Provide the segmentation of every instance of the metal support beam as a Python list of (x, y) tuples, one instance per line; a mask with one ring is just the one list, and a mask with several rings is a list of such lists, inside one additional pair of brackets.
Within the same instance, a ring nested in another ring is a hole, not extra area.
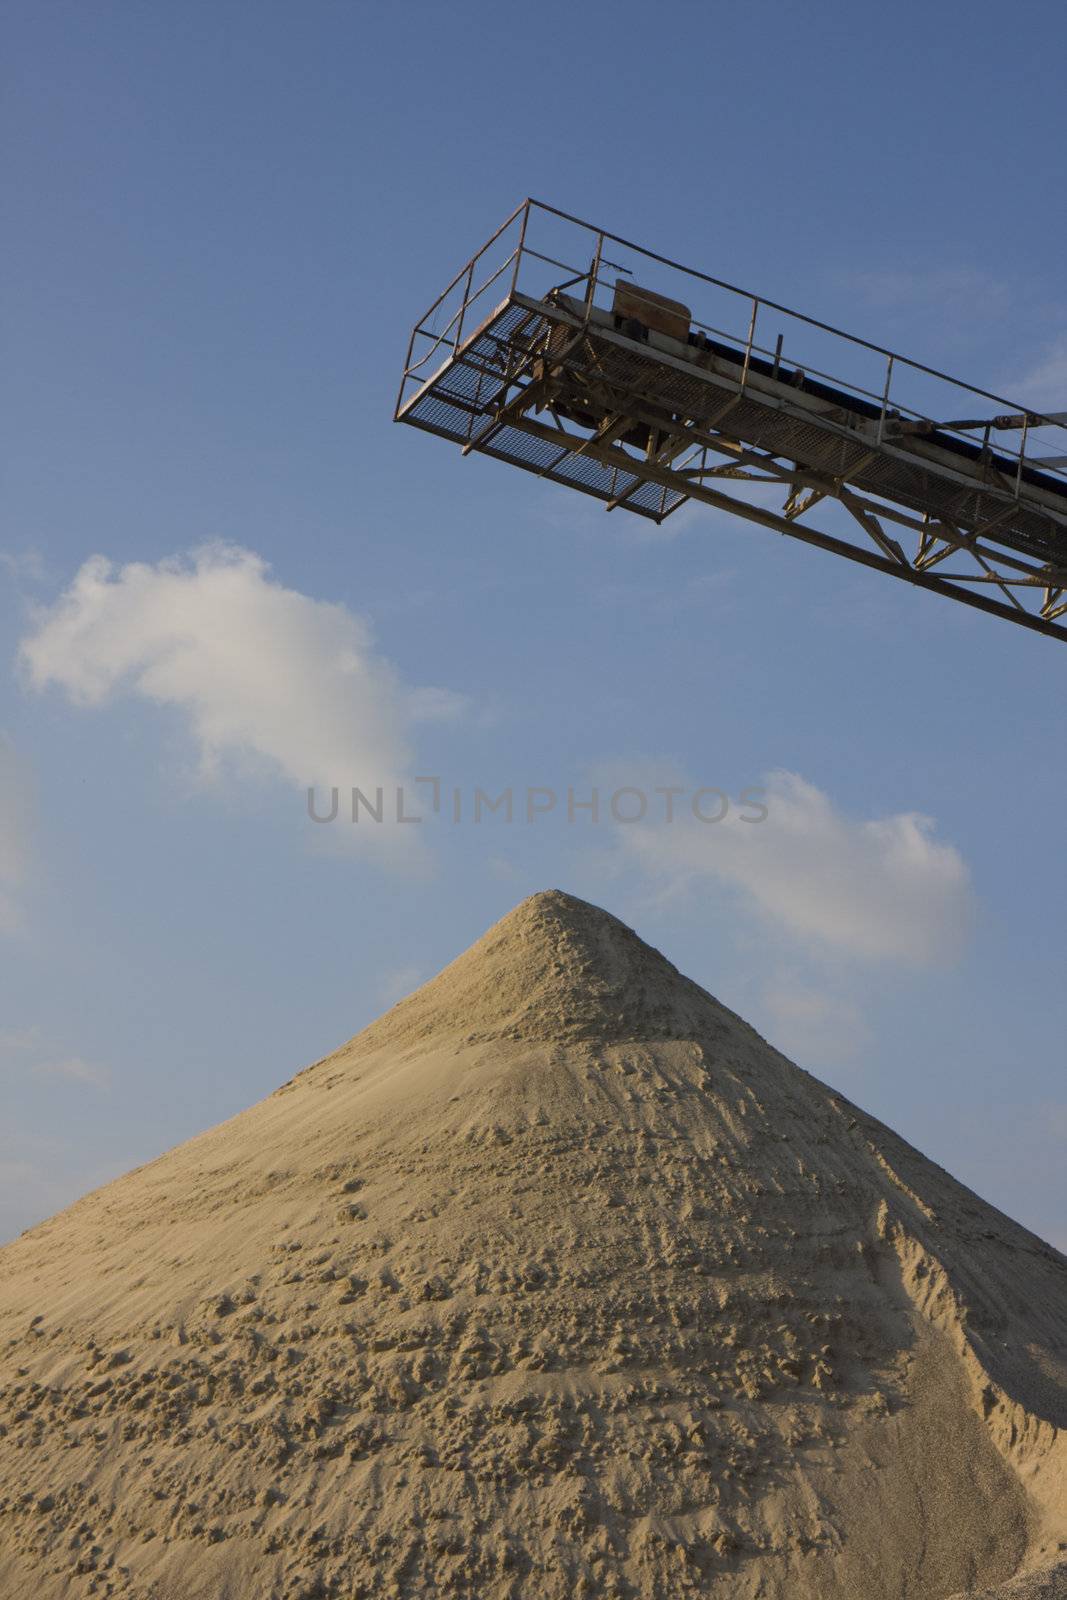
[[(799, 539), (806, 543), (899, 578), (916, 586), (954, 599), (990, 614), (1008, 618), (1049, 637), (1063, 638), (1063, 630), (1047, 619), (984, 595), (957, 588), (947, 582), (888, 556), (850, 544), (836, 537), (790, 521), (767, 509), (736, 500), (700, 484), (681, 479), (675, 474), (652, 463), (640, 463), (615, 446), (591, 446), (588, 453), (608, 465), (630, 473), (639, 470), (644, 477), (709, 505)], [(567, 436), (525, 416), (512, 424), (535, 437), (556, 443)]]

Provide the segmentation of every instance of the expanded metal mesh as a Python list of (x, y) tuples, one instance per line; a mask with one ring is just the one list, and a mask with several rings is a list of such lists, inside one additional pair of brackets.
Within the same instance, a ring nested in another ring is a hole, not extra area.
[[(899, 503), (920, 516), (949, 518), (957, 526), (976, 533), (996, 514), (995, 541), (1040, 560), (1064, 562), (1067, 535), (1062, 524), (1027, 500), (997, 493), (987, 485), (959, 481), (969, 464), (962, 460), (958, 471), (928, 462), (904, 460), (884, 449), (855, 471), (872, 446), (867, 437), (846, 438), (837, 425), (791, 414), (751, 391), (736, 399), (723, 426), (730, 438), (827, 475), (846, 478), (853, 488)], [(403, 412), (403, 419), (464, 445), (469, 445), (499, 403), (508, 372), (520, 368), (541, 330), (554, 323), (551, 307), (534, 317), (525, 303), (508, 303), (425, 383)], [(729, 394), (698, 369), (687, 373), (657, 354), (604, 339), (590, 326), (586, 354), (571, 354), (564, 365), (577, 393), (583, 384), (606, 382), (655, 409), (700, 424), (711, 420)], [(625, 510), (660, 519), (686, 496), (651, 482), (632, 488), (643, 469), (636, 457), (632, 477), (584, 455), (568, 454), (510, 426), (472, 447), (608, 502), (618, 499)], [(574, 450), (584, 442), (575, 436)]]

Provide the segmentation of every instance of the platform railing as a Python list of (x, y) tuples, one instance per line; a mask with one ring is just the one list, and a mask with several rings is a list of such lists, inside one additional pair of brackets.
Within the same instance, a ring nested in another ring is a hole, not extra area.
[[(832, 325), (673, 260), (537, 200), (527, 199), (513, 212), (452, 279), (412, 330), (397, 405), (397, 414), (414, 393), (438, 373), (497, 308), (517, 294), (542, 302), (552, 290), (569, 292), (588, 307), (608, 308), (618, 272), (629, 273), (651, 289), (669, 274), (674, 295), (691, 308), (693, 330), (730, 343), (742, 354), (740, 388), (748, 388), (754, 356), (825, 382), (878, 408), (877, 443), (886, 443), (890, 429), (905, 421), (959, 438), (1012, 465), (1009, 476), (1016, 499), (1023, 492), (1026, 471), (1034, 469), (1067, 483), (1067, 413), (1046, 414), (964, 381)], [(702, 317), (701, 294), (723, 296), (738, 308), (735, 326), (726, 327)], [(807, 358), (805, 347), (817, 336), (842, 356), (837, 371)], [(795, 325), (791, 343), (781, 331), (771, 347), (756, 336), (771, 314)], [(917, 407), (909, 393), (909, 378), (913, 389), (944, 387), (944, 405)], [(867, 383), (842, 374), (862, 360), (871, 368)], [(1027, 455), (1034, 441), (1052, 456)], [(633, 266), (613, 258), (629, 254)], [(982, 413), (992, 405), (998, 409), (989, 417)], [(1014, 427), (996, 427), (1012, 418)]]

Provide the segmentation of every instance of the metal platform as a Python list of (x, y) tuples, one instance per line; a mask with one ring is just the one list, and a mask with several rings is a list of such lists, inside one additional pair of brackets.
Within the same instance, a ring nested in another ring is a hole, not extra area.
[(607, 505), (661, 522), (689, 501), (700, 501), (1057, 638), (1067, 638), (1067, 413), (1039, 414), (650, 252), (536, 201), (527, 200), (460, 272), (412, 332), (395, 418), (593, 496)]

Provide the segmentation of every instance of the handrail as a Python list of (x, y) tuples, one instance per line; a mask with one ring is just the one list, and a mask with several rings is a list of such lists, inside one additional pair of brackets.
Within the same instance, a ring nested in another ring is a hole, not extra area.
[[(901, 354), (758, 294), (760, 305), (817, 328), (919, 371), (1001, 405), (1012, 406), (1042, 418), (1042, 425), (1064, 426), (1043, 413), (1021, 406), (1019, 402), (977, 387)], [(531, 198), (528, 204), (595, 234), (602, 233), (603, 237), (658, 263), (751, 301), (755, 297), (752, 292), (683, 264), (574, 216), (544, 202)]]
[(417, 326), (421, 326), (433, 313), (464, 276), (471, 264), (479, 259), (522, 212), (533, 203), (527, 198), (516, 208), (478, 251), (463, 265), (443, 291), (418, 320)]
[[(574, 282), (589, 279), (587, 301), (591, 306), (600, 287), (610, 291), (610, 281), (600, 270), (605, 242), (732, 295), (754, 307), (770, 311), (880, 357), (887, 362), (885, 389), (880, 393), (809, 364), (791, 351), (783, 359), (814, 379), (819, 379), (881, 407), (882, 427), (887, 416), (932, 423), (940, 431), (973, 443), (972, 433), (937, 420), (890, 395), (896, 368), (922, 374), (954, 389), (1019, 413), (1025, 420), (1018, 449), (1013, 450), (1006, 441), (997, 447), (997, 454), (1014, 462), (1018, 486), (1025, 469), (1037, 470), (1061, 482), (1067, 476), (1060, 458), (1054, 455), (1046, 466), (1039, 458), (1025, 456), (1029, 433), (1041, 427), (1067, 428), (1063, 421), (971, 384), (783, 304), (755, 294), (590, 223), (548, 203), (527, 196), (451, 280), (415, 326), (401, 388), (417, 376), (442, 346), (457, 350), (467, 311), (511, 267), (513, 288), (521, 285), (522, 264), (526, 256), (575, 275)], [(554, 217), (597, 238), (594, 266), (582, 270), (536, 248), (537, 241), (531, 241), (532, 219), (538, 213)], [(692, 317), (693, 329), (727, 340), (743, 348), (746, 378), (753, 354), (780, 362), (783, 358), (781, 336), (774, 351), (754, 341), (754, 314), (746, 337)], [(518, 243), (480, 285), (472, 290), (474, 269), (499, 238), (521, 217)], [(466, 276), (467, 282), (458, 307), (438, 334), (425, 326)], [(415, 337), (430, 338), (431, 347), (413, 362)]]

